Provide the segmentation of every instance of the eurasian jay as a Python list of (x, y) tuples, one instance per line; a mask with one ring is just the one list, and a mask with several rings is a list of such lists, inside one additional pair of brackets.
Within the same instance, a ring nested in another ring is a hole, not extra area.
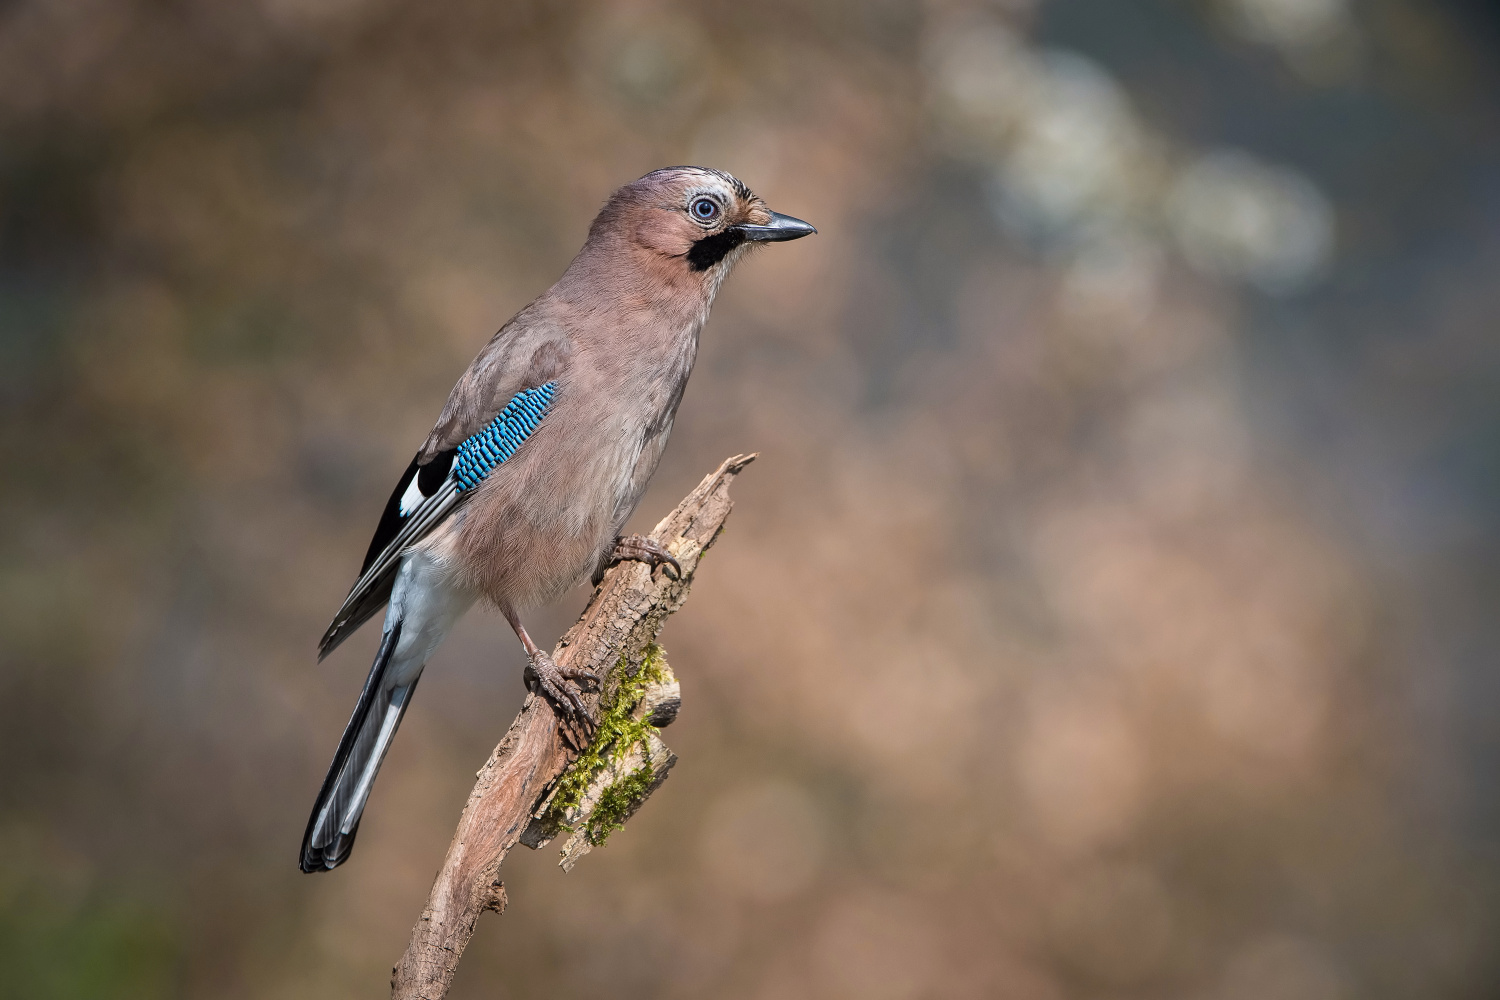
[(772, 211), (740, 181), (721, 170), (670, 166), (616, 190), (592, 224), (585, 244), (558, 282), (504, 325), (457, 381), (435, 426), (390, 495), (355, 584), (319, 644), (320, 661), (385, 605), (387, 609), (379, 650), (312, 811), (299, 858), (304, 873), (333, 869), (348, 858), (372, 784), (427, 661), (453, 625), (479, 598), (503, 612), (529, 656), (526, 683), (556, 706), (573, 741), (588, 737), (591, 725), (578, 683), (600, 680), (586, 671), (560, 668), (528, 635), (520, 616), (624, 558), (675, 567), (676, 559), (647, 538), (620, 535), (658, 465), (695, 359), (701, 330), (721, 282), (750, 246), (796, 239), (817, 231), (807, 223)]

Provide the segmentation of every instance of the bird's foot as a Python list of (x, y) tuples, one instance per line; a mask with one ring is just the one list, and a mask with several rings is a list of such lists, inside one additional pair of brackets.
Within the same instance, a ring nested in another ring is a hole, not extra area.
[(660, 543), (650, 537), (639, 535), (628, 535), (618, 539), (608, 564), (609, 565), (628, 560), (644, 562), (654, 571), (657, 566), (664, 565), (669, 566), (673, 572), (674, 578), (681, 579), (683, 575), (682, 566), (676, 557)]
[(559, 717), (561, 730), (575, 749), (581, 750), (587, 746), (596, 728), (596, 723), (583, 701), (580, 680), (598, 686), (601, 682), (600, 675), (585, 669), (558, 665), (545, 651), (538, 649), (530, 657), (524, 676), (528, 690), (542, 694), (551, 703)]

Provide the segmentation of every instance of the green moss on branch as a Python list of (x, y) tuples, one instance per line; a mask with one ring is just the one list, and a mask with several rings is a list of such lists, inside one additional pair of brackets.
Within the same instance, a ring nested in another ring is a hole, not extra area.
[(590, 745), (559, 779), (545, 818), (549, 824), (572, 831), (564, 816), (582, 806), (589, 789), (601, 771), (619, 765), (637, 746), (647, 761), (602, 791), (584, 826), (589, 844), (603, 845), (611, 832), (622, 827), (633, 803), (645, 795), (655, 777), (649, 760), (649, 737), (660, 732), (646, 720), (633, 718), (634, 711), (651, 685), (665, 682), (668, 678), (664, 649), (654, 642), (646, 647), (640, 665), (632, 672), (623, 653), (610, 676), (617, 681), (614, 692), (600, 706), (600, 725)]

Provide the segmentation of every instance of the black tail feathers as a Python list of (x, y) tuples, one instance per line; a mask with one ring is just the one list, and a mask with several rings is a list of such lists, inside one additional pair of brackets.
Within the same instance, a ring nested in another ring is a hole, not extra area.
[(416, 680), (402, 687), (388, 688), (383, 682), (401, 634), (400, 621), (385, 633), (370, 672), (312, 810), (302, 844), (299, 865), (305, 874), (330, 870), (343, 863), (350, 854), (371, 785), (414, 692)]

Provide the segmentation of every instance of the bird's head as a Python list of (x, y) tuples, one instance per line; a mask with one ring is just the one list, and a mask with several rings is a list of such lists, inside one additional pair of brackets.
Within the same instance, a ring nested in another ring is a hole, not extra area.
[(739, 179), (725, 172), (691, 165), (658, 169), (616, 191), (593, 224), (590, 241), (614, 232), (672, 269), (695, 277), (714, 288), (747, 248), (763, 243), (793, 240), (817, 232), (813, 225), (773, 211)]

